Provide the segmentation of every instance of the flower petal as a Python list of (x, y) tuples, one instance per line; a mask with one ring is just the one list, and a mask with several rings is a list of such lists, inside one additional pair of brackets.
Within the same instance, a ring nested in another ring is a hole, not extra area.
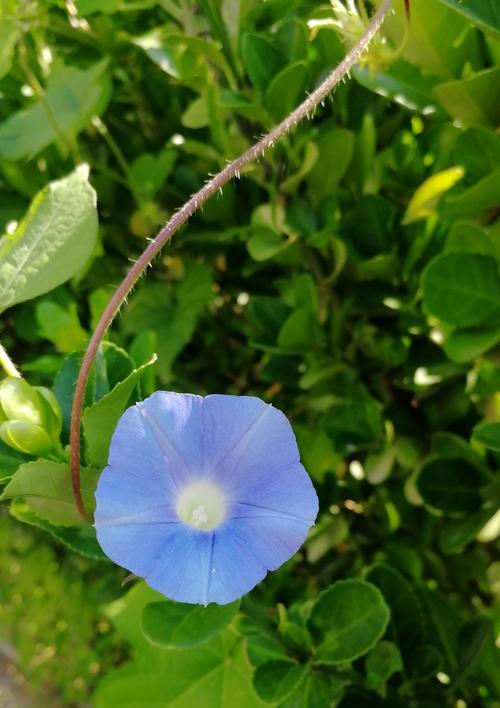
[(105, 554), (117, 564), (139, 576), (144, 577), (150, 573), (157, 565), (157, 561), (163, 552), (166, 544), (178, 524), (150, 524), (136, 523), (114, 526), (108, 525), (102, 526), (96, 522), (97, 538)]
[(299, 452), (293, 431), (285, 415), (279, 410), (255, 397), (239, 396), (211, 395), (204, 398), (203, 411), (203, 443), (205, 468), (210, 475), (220, 483), (226, 483), (228, 490), (240, 483), (241, 479), (254, 475), (257, 471), (265, 469), (269, 472), (299, 461)]
[(215, 602), (222, 605), (230, 603), (253, 589), (267, 574), (267, 568), (256, 555), (245, 539), (240, 537), (235, 534), (231, 523), (225, 523), (214, 532), (214, 542), (212, 552), (208, 590), (208, 598), (210, 602)]

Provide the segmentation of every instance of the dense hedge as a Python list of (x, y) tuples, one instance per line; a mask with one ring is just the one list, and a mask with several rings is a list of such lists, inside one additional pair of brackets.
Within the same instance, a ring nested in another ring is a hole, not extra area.
[[(0, 245), (1, 344), (32, 388), (22, 393), (39, 412), (28, 428), (12, 424), (25, 415), (1, 393), (0, 485), (12, 511), (1, 518), (0, 539), (7, 560), (0, 584), (0, 634), (18, 650), (21, 671), (51, 705), (88, 701), (99, 708), (152, 706), (251, 707), (270, 703), (291, 708), (389, 706), (500, 706), (499, 636), (499, 452), (500, 230), (499, 226), (500, 16), (494, 4), (477, 0), (415, 0), (408, 27), (400, 0), (362, 63), (317, 113), (208, 203), (173, 240), (129, 297), (101, 350), (87, 395), (84, 423), (86, 466), (103, 467), (112, 430), (125, 405), (160, 390), (257, 395), (283, 410), (292, 421), (302, 456), (320, 498), (320, 515), (302, 551), (259, 586), (203, 636), (154, 635), (160, 624), (149, 603), (163, 599), (138, 580), (122, 588), (125, 573), (104, 558), (91, 526), (81, 524), (73, 506), (66, 462), (71, 395), (84, 345), (112, 291), (167, 217), (212, 175), (290, 111), (338, 63), (365, 20), (345, 12), (337, 0), (320, 5), (312, 0), (95, 0), (19, 2), (0, 2), (0, 227), (8, 233)], [(50, 387), (57, 398), (50, 414), (40, 401), (36, 386)], [(90, 500), (96, 475), (82, 471)], [(20, 242), (29, 244), (19, 258), (13, 251)]]

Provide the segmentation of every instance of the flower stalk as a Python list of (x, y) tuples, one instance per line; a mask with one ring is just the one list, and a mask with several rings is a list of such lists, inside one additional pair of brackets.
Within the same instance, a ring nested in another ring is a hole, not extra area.
[(382, 0), (363, 34), (340, 63), (317, 88), (295, 109), (282, 121), (245, 152), (230, 163), (212, 178), (175, 213), (148, 246), (130, 269), (112, 296), (95, 329), (85, 352), (76, 384), (72, 408), (70, 436), (72, 488), (77, 509), (84, 520), (92, 522), (84, 507), (81, 494), (80, 473), (81, 419), (85, 392), (92, 365), (99, 346), (106, 332), (129, 293), (147, 267), (173, 235), (205, 202), (242, 171), (246, 165), (261, 157), (270, 148), (305, 118), (310, 118), (316, 108), (344, 78), (358, 61), (377, 33), (392, 5), (392, 0)]

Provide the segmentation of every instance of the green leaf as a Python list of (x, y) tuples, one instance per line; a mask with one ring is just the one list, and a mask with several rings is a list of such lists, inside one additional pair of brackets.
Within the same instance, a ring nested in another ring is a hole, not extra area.
[(498, 124), (500, 114), (499, 110), (500, 98), (500, 67), (493, 67), (474, 74), (470, 77), (440, 84), (434, 87), (433, 92), (434, 96), (453, 118), (460, 122), (461, 126), (477, 125), (494, 126)]
[(320, 202), (322, 198), (334, 192), (349, 166), (354, 152), (354, 136), (352, 132), (341, 128), (331, 128), (321, 133), (316, 142), (320, 156), (306, 178), (309, 194), (314, 203)]
[(242, 41), (241, 53), (245, 69), (253, 84), (260, 92), (264, 92), (273, 77), (278, 70), (282, 61), (279, 53), (273, 45), (266, 39), (260, 35), (252, 34), (244, 34)]
[(347, 678), (337, 675), (327, 673), (323, 671), (318, 671), (313, 669), (309, 671), (303, 680), (299, 684), (296, 690), (279, 703), (280, 708), (322, 708), (337, 705), (348, 682)]
[[(1, 499), (23, 498), (32, 508), (37, 516), (53, 525), (68, 526), (77, 525), (83, 523), (81, 518), (76, 508), (71, 485), (71, 476), (69, 465), (41, 460), (22, 464), (4, 490)], [(86, 507), (90, 511), (93, 507), (93, 495), (97, 482), (98, 472), (90, 469), (81, 469), (82, 496)]]
[(265, 102), (267, 107), (274, 119), (278, 121), (282, 119), (292, 111), (303, 96), (307, 71), (306, 66), (303, 62), (298, 62), (287, 66), (274, 76), (267, 88)]
[(12, 448), (0, 440), (0, 484), (4, 484), (11, 478), (14, 473), (21, 465), (29, 460), (28, 456)]
[(194, 647), (207, 641), (227, 626), (234, 617), (239, 607), (239, 600), (230, 604), (221, 606), (214, 604), (210, 604), (205, 607), (183, 603), (161, 602), (155, 602), (145, 606), (142, 616), (142, 628), (147, 638), (152, 644), (169, 649)]
[(190, 341), (195, 330), (197, 322), (203, 311), (212, 300), (214, 296), (210, 271), (204, 263), (188, 262), (185, 276), (175, 287), (157, 283), (143, 286), (133, 297), (123, 319), (124, 331), (128, 334), (135, 334), (149, 330), (155, 332), (157, 336), (158, 371), (167, 381), (172, 375), (172, 366), (177, 356)]
[[(16, 44), (21, 34), (22, 29), (19, 22), (14, 18), (0, 16), (0, 79), (4, 77), (10, 70), (12, 58)], [(0, 13), (2, 13), (2, 9), (0, 7)]]
[(410, 582), (397, 569), (385, 564), (377, 564), (371, 568), (366, 579), (378, 587), (390, 609), (391, 617), (389, 628), (389, 635), (401, 651), (406, 663), (413, 653), (414, 647), (421, 641), (423, 625), (423, 613), (417, 597)]
[(297, 309), (289, 316), (283, 324), (279, 332), (278, 339), (278, 346), (288, 350), (310, 350), (315, 348), (321, 339), (321, 332), (318, 322), (316, 312), (310, 307), (304, 306)]
[[(420, 584), (418, 588), (418, 594), (426, 616), (427, 642), (443, 652), (444, 664), (444, 670), (454, 675), (456, 666), (457, 638), (461, 618), (449, 598), (438, 592)], [(436, 661), (436, 657), (428, 656), (429, 664)]]
[(72, 301), (68, 302), (66, 307), (63, 307), (57, 303), (49, 300), (43, 300), (36, 304), (35, 314), (40, 330), (40, 336), (44, 337), (54, 343), (58, 351), (66, 353), (70, 353), (83, 348), (88, 337), (87, 332), (82, 328), (78, 315), (76, 303)]
[(17, 499), (11, 503), (10, 512), (13, 517), (20, 522), (39, 528), (48, 533), (61, 543), (72, 551), (92, 560), (108, 561), (97, 541), (94, 527), (89, 524), (81, 524), (81, 518), (78, 525), (65, 527), (61, 526), (54, 526), (37, 515), (31, 507)]
[(380, 641), (372, 650), (368, 655), (365, 663), (367, 678), (367, 687), (385, 697), (386, 693), (385, 685), (388, 679), (396, 673), (401, 671), (403, 667), (400, 653), (397, 646), (393, 642), (387, 641)]
[(66, 178), (50, 183), (34, 199), (27, 214), (13, 234), (4, 237), (0, 242), (0, 301), (2, 310), (15, 304), (35, 297), (51, 290), (73, 276), (91, 255), (97, 237), (97, 220), (96, 195), (88, 180), (88, 166), (81, 166)]
[(461, 14), (485, 31), (490, 31), (498, 38), (500, 38), (500, 9), (496, 0), (440, 0), (445, 4), (457, 12)]
[(494, 514), (493, 509), (483, 509), (458, 519), (448, 520), (446, 524), (441, 531), (439, 538), (439, 546), (442, 552), (448, 554), (462, 553), (467, 545), (473, 541), (484, 526)]
[(443, 349), (449, 359), (455, 362), (460, 363), (468, 362), (473, 360), (496, 345), (500, 339), (500, 327), (489, 328), (483, 327), (484, 328), (457, 330), (453, 331), (448, 335), (443, 343)]
[(368, 582), (358, 579), (351, 579), (336, 582), (320, 595), (313, 608), (310, 619), (311, 626), (323, 637), (317, 649), (316, 659), (321, 662), (333, 664), (351, 661), (368, 652), (385, 632), (390, 618), (390, 612), (378, 588)]
[(436, 78), (420, 70), (418, 66), (400, 59), (381, 72), (374, 73), (367, 67), (356, 66), (352, 73), (357, 82), (366, 88), (380, 95), (393, 101), (400, 106), (412, 111), (423, 112), (427, 114), (444, 114), (431, 92), (436, 83)]
[(133, 371), (124, 380), (119, 383), (108, 393), (84, 411), (82, 422), (87, 456), (89, 461), (97, 467), (101, 468), (106, 465), (109, 447), (114, 430), (131, 396), (134, 389), (138, 383), (144, 370), (155, 362), (155, 357)]
[(231, 86), (233, 82), (231, 71), (223, 54), (220, 50), (219, 45), (203, 38), (180, 33), (175, 25), (171, 24), (157, 27), (148, 33), (132, 39), (134, 44), (144, 50), (148, 57), (163, 71), (172, 77), (188, 85), (190, 89), (204, 91), (211, 75), (210, 65), (221, 70)]
[(497, 452), (500, 452), (500, 422), (490, 421), (484, 421), (475, 426), (472, 432), (472, 439), (484, 446)]
[(289, 660), (276, 660), (260, 664), (256, 670), (253, 679), (253, 684), (256, 691), (260, 697), (269, 703), (274, 703), (277, 701), (281, 701), (291, 694), (303, 681), (308, 672), (308, 667)]
[[(476, 39), (469, 31), (469, 23), (449, 8), (433, 0), (420, 0), (411, 3), (411, 30), (401, 49), (401, 57), (420, 67), (428, 74), (446, 79), (458, 76), (467, 62), (475, 55), (477, 50)], [(407, 21), (403, 3), (395, 7), (395, 17), (388, 18), (384, 25), (384, 33), (388, 34), (395, 47), (399, 46)], [(455, 42), (458, 36), (463, 37), (460, 43)]]
[(409, 202), (403, 223), (408, 224), (428, 217), (436, 213), (436, 207), (441, 197), (455, 185), (458, 181), (462, 179), (465, 173), (461, 166), (446, 169), (431, 176), (416, 190)]
[(296, 173), (291, 175), (281, 183), (281, 189), (288, 194), (293, 194), (298, 186), (314, 166), (320, 155), (320, 152), (315, 142), (307, 142), (304, 148), (304, 152), (302, 157), (300, 166)]
[(152, 199), (164, 184), (171, 173), (174, 167), (177, 157), (176, 151), (172, 150), (163, 150), (157, 156), (149, 153), (144, 153), (135, 159), (130, 166), (130, 171), (135, 183), (146, 198)]
[(247, 248), (250, 255), (253, 259), (259, 262), (272, 258), (280, 253), (291, 245), (292, 240), (270, 229), (263, 227), (257, 227), (247, 243)]
[(66, 66), (58, 62), (54, 63), (48, 82), (44, 99), (39, 99), (28, 108), (14, 113), (0, 125), (0, 155), (10, 160), (30, 159), (53, 142), (59, 141), (66, 146), (70, 143), (74, 136), (86, 127), (94, 115), (100, 115), (106, 107), (111, 93), (111, 83), (106, 71), (108, 60), (104, 59), (86, 69)]
[(382, 419), (377, 403), (365, 392), (363, 395), (357, 394), (350, 396), (346, 396), (344, 400), (336, 400), (333, 406), (323, 417), (323, 428), (332, 441), (335, 451), (339, 454), (350, 454), (357, 450), (368, 448), (380, 439), (382, 432)]
[(499, 193), (498, 186), (500, 179), (500, 169), (496, 169), (468, 188), (454, 194), (445, 196), (439, 206), (439, 212), (442, 217), (448, 219), (472, 219), (480, 217), (488, 216), (488, 212), (495, 209), (498, 205), (499, 199)]
[(496, 261), (490, 257), (477, 254), (461, 253), (451, 253), (435, 258), (425, 269), (422, 280), (424, 306), (429, 313), (450, 324), (462, 327), (476, 326), (500, 316), (500, 280)]
[(418, 489), (425, 503), (436, 509), (450, 513), (470, 513), (478, 510), (482, 502), (479, 491), (482, 481), (481, 474), (476, 467), (465, 460), (459, 458), (453, 459), (437, 458), (426, 461), (421, 470), (417, 482)]
[(231, 630), (223, 631), (203, 645), (186, 650), (164, 650), (150, 644), (142, 632), (141, 619), (143, 608), (149, 603), (163, 600), (162, 596), (149, 588), (143, 583), (137, 583), (127, 595), (108, 607), (107, 613), (122, 636), (133, 644), (134, 649), (132, 661), (111, 672), (101, 681), (93, 699), (94, 708), (138, 707), (159, 708), (192, 708), (196, 706), (216, 706), (220, 708), (260, 708), (265, 705), (254, 692), (251, 681), (251, 670), (245, 652), (244, 639)]
[(458, 640), (458, 647), (457, 658), (458, 662), (456, 679), (453, 685), (456, 686), (462, 684), (467, 675), (472, 671), (480, 659), (484, 651), (490, 646), (494, 646), (494, 628), (490, 620), (483, 617), (476, 617), (465, 623), (460, 629)]

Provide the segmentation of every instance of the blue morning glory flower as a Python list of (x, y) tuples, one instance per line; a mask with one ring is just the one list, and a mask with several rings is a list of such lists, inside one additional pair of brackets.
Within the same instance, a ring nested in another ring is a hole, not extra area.
[(113, 561), (145, 579), (150, 586), (173, 600), (191, 603), (229, 603), (251, 590), (271, 570), (277, 569), (299, 549), (317, 515), (318, 500), (310, 479), (299, 459), (299, 452), (290, 423), (281, 411), (255, 397), (220, 395), (199, 396), (159, 391), (128, 409), (120, 419), (112, 439), (108, 464), (101, 475), (96, 492), (95, 525), (100, 546)]

